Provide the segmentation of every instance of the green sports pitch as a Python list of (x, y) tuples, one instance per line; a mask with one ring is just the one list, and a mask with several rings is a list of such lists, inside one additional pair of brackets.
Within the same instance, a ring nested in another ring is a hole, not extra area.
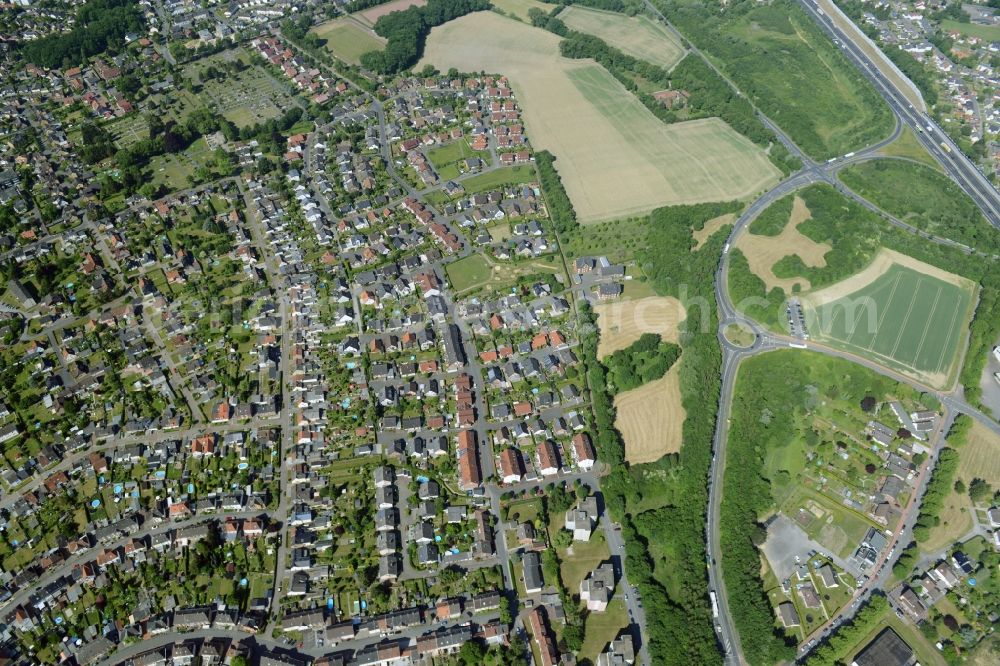
[(809, 333), (818, 340), (908, 373), (936, 386), (945, 386), (952, 377), (974, 303), (975, 285), (954, 275), (952, 281), (934, 277), (897, 263), (892, 263), (881, 275), (854, 291), (819, 305), (811, 303), (808, 295), (803, 301)]

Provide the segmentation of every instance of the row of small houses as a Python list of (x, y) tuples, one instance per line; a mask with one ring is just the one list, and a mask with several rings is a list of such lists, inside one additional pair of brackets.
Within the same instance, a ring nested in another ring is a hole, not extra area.
[[(102, 546), (93, 559), (86, 562), (73, 565), (66, 574), (44, 585), (37, 584), (40, 576), (37, 571), (32, 573), (35, 583), (27, 601), (15, 609), (13, 621), (20, 630), (27, 631), (35, 626), (34, 614), (59, 605), (64, 602), (73, 603), (81, 597), (83, 587), (93, 586), (111, 567), (122, 567), (131, 570), (141, 563), (147, 561), (149, 552), (163, 554), (192, 546), (211, 537), (220, 528), (216, 520), (127, 539), (123, 545), (109, 547), (114, 540), (134, 534), (139, 528), (135, 519), (127, 518), (116, 522), (100, 535)], [(251, 540), (261, 537), (268, 527), (263, 519), (229, 519), (221, 525), (221, 536), (228, 541), (239, 539)], [(68, 556), (95, 545), (90, 537), (81, 537), (65, 553), (54, 551), (41, 561), (46, 571), (67, 561)]]
[(285, 632), (324, 631), (329, 644), (357, 638), (361, 639), (398, 633), (410, 628), (432, 622), (443, 622), (459, 618), (465, 612), (484, 613), (500, 609), (501, 595), (496, 590), (468, 597), (441, 598), (432, 609), (416, 606), (393, 610), (366, 618), (355, 618), (337, 621), (322, 608), (289, 611), (281, 618), (280, 629)]
[[(63, 658), (74, 657), (79, 666), (89, 666), (105, 660), (116, 648), (119, 643), (128, 639), (139, 640), (148, 640), (170, 632), (204, 631), (213, 629), (221, 632), (242, 631), (251, 634), (256, 633), (262, 625), (264, 618), (256, 613), (241, 614), (233, 609), (215, 609), (206, 606), (181, 609), (148, 617), (120, 628), (110, 625), (104, 634), (96, 636), (83, 645), (71, 647), (65, 643)], [(152, 664), (175, 664), (171, 657), (171, 661), (165, 661), (166, 649), (144, 653), (121, 663), (141, 664), (145, 666)], [(29, 631), (35, 627), (35, 619), (20, 607), (12, 614), (11, 625), (21, 631)], [(180, 655), (183, 663), (191, 663), (182, 660), (189, 653), (182, 648)]]
[[(478, 639), (489, 645), (506, 645), (507, 633), (497, 621), (491, 621), (484, 624), (465, 623), (442, 627), (415, 638), (388, 639), (352, 650), (348, 646), (315, 659), (303, 654), (282, 649), (264, 648), (255, 651), (256, 663), (260, 666), (371, 666), (393, 663), (431, 663), (435, 657), (458, 652), (465, 643)], [(119, 662), (120, 666), (191, 666), (198, 657), (202, 666), (215, 666), (231, 663), (237, 655), (247, 657), (250, 650), (239, 641), (230, 642), (228, 638), (215, 638), (202, 641), (195, 639), (177, 641)], [(97, 662), (114, 647), (112, 643), (103, 637), (84, 646), (76, 655), (77, 661), (82, 666)], [(336, 647), (354, 638), (354, 624), (328, 626), (326, 644)], [(91, 656), (100, 652), (96, 659)]]
[[(500, 478), (503, 483), (508, 485), (518, 483), (525, 479), (533, 480), (535, 475), (527, 471), (522, 453), (518, 448), (511, 446), (502, 450), (498, 459)], [(562, 458), (557, 443), (545, 438), (536, 448), (535, 466), (543, 476), (554, 476), (560, 471)], [(569, 448), (573, 461), (583, 471), (591, 471), (596, 461), (596, 456), (589, 435), (585, 433), (579, 433), (573, 437)]]

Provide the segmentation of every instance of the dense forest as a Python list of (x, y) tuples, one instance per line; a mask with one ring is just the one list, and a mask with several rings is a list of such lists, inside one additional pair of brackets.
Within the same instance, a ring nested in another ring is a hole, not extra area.
[(786, 196), (770, 205), (751, 222), (747, 230), (753, 234), (773, 237), (779, 235), (789, 223), (795, 196)]
[(381, 16), (375, 23), (374, 29), (377, 34), (387, 39), (387, 44), (383, 50), (364, 53), (361, 57), (361, 62), (364, 67), (380, 74), (392, 74), (400, 72), (414, 66), (422, 55), (426, 38), (432, 28), (471, 12), (486, 10), (491, 6), (489, 0), (431, 0), (422, 7), (411, 6), (407, 9)]
[(124, 44), (125, 35), (131, 33), (141, 33), (145, 30), (143, 16), (135, 0), (89, 0), (77, 10), (74, 27), (67, 33), (57, 33), (24, 44), (21, 51), (28, 61), (40, 66), (50, 68), (73, 66), (85, 62), (88, 58), (102, 53), (110, 47), (119, 48)]

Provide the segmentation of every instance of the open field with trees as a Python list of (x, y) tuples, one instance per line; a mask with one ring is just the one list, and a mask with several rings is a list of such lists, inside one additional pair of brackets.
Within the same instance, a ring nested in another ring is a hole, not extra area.
[[(816, 242), (828, 243), (832, 248), (825, 258), (828, 265), (821, 268), (807, 267), (795, 256), (784, 257), (774, 267), (775, 275), (782, 278), (798, 276), (808, 278), (813, 289), (820, 289), (860, 272), (873, 261), (879, 249), (883, 247), (980, 284), (978, 304), (969, 329), (968, 345), (960, 375), (966, 398), (975, 403), (981, 396), (980, 382), (988, 356), (1000, 333), (1000, 275), (992, 260), (951, 247), (927, 242), (924, 238), (892, 226), (877, 215), (841, 195), (827, 185), (813, 185), (796, 193), (805, 201), (812, 217), (799, 225), (799, 231)], [(773, 328), (780, 329), (784, 316), (781, 293), (766, 293), (763, 282), (749, 270), (746, 260), (734, 249), (731, 259), (729, 289), (734, 301), (753, 296), (769, 302), (771, 306), (748, 308), (747, 313)]]
[(536, 179), (536, 171), (531, 165), (519, 165), (497, 169), (471, 177), (461, 182), (466, 193), (471, 195), (477, 193), (518, 184), (533, 183)]
[(521, 280), (551, 278), (562, 273), (562, 267), (555, 263), (548, 263), (542, 259), (515, 263), (498, 262), (484, 254), (473, 254), (448, 264), (446, 268), (446, 274), (456, 294), (466, 295), (477, 290), (503, 291)]
[(808, 330), (816, 338), (904, 371), (937, 387), (945, 387), (953, 379), (959, 352), (975, 302), (975, 283), (892, 251), (882, 250), (868, 267), (856, 275), (825, 289), (805, 295), (801, 300), (805, 307)]
[(639, 387), (618, 394), (615, 398), (616, 426), (621, 433), (625, 447), (625, 459), (631, 464), (655, 462), (665, 455), (678, 452), (681, 448), (682, 428), (686, 414), (681, 402), (679, 368), (673, 368), (657, 380), (651, 381)]
[(657, 334), (665, 341), (677, 343), (679, 336), (679, 323), (685, 319), (685, 312), (681, 303), (674, 297), (653, 297), (598, 304), (594, 308), (600, 330), (600, 343), (598, 347), (598, 357), (602, 359), (633, 344), (644, 334)]
[(428, 4), (428, 0), (393, 0), (390, 2), (380, 3), (365, 9), (355, 12), (355, 16), (360, 20), (372, 26), (376, 24), (379, 18), (394, 12), (403, 11), (412, 7), (420, 8)]
[(730, 213), (721, 215), (706, 222), (702, 228), (693, 230), (693, 237), (696, 241), (695, 250), (700, 249), (709, 237), (713, 235), (727, 225), (731, 225), (735, 222), (736, 218), (735, 214)]
[(656, 333), (643, 333), (636, 341), (604, 358), (608, 392), (615, 395), (614, 404), (616, 416), (615, 424), (624, 442), (625, 458), (630, 464), (651, 463), (670, 453), (677, 453), (680, 449), (685, 412), (681, 402), (679, 375), (676, 364), (682, 350), (676, 343), (663, 341)]
[(684, 49), (679, 40), (662, 24), (644, 15), (632, 16), (585, 7), (578, 5), (574, 5), (566, 8), (556, 16), (572, 30), (597, 36), (610, 45), (632, 56), (669, 70), (684, 56)]
[(567, 60), (559, 55), (559, 37), (493, 13), (478, 12), (447, 23), (431, 32), (423, 62), (444, 69), (480, 70), (507, 74), (519, 99), (524, 103), (524, 122), (536, 148), (552, 151), (559, 157), (557, 168), (581, 223), (645, 213), (660, 205), (734, 199), (750, 196), (776, 182), (778, 171), (759, 148), (716, 118), (665, 126), (601, 66), (585, 61)]
[[(919, 544), (923, 552), (937, 552), (959, 539), (973, 529), (974, 497), (981, 507), (988, 505), (993, 495), (1000, 487), (1000, 437), (976, 420), (960, 417), (960, 424), (952, 430), (958, 432), (949, 440), (959, 457), (951, 490), (945, 498), (927, 537)], [(986, 518), (980, 514), (980, 522)]]
[(764, 211), (761, 216), (750, 225), (749, 232), (739, 237), (736, 246), (742, 251), (748, 262), (750, 270), (763, 281), (768, 291), (778, 288), (789, 294), (795, 291), (811, 289), (809, 279), (798, 276), (778, 277), (773, 268), (783, 259), (792, 256), (797, 257), (804, 266), (815, 268), (826, 267), (826, 255), (833, 248), (828, 244), (815, 241), (799, 232), (799, 225), (810, 219), (811, 213), (802, 199), (797, 196), (791, 199), (786, 197)]
[(490, 8), (490, 0), (400, 0), (397, 2), (376, 6), (355, 15), (360, 21), (372, 24), (376, 34), (386, 40), (385, 49), (365, 52), (360, 59), (362, 66), (382, 75), (395, 74), (415, 66), (423, 53), (426, 40), (431, 29), (470, 13), (486, 11)]
[(844, 663), (851, 663), (854, 657), (887, 626), (891, 626), (916, 653), (921, 664), (936, 665), (944, 662), (930, 643), (914, 628), (896, 617), (886, 597), (881, 594), (874, 594), (870, 599), (858, 612), (853, 619), (843, 624), (825, 641), (816, 648), (803, 663), (806, 666), (833, 666)]
[(946, 31), (956, 31), (966, 36), (973, 37), (989, 42), (1000, 41), (1000, 26), (994, 25), (984, 25), (967, 22), (961, 22), (953, 20), (945, 20), (941, 22), (941, 28)]
[(984, 480), (996, 489), (1000, 489), (1000, 437), (978, 421), (973, 421), (970, 426), (965, 441), (960, 450), (960, 461), (956, 475), (965, 483), (966, 487), (970, 487), (974, 478), (980, 478)]
[(1000, 249), (1000, 238), (973, 201), (950, 178), (931, 168), (905, 161), (893, 160), (877, 160), (849, 166), (839, 172), (839, 178), (850, 188), (887, 212), (907, 223), (931, 234), (945, 237), (994, 254)]
[(349, 64), (356, 65), (360, 64), (361, 55), (367, 52), (381, 49), (385, 47), (387, 41), (375, 34), (370, 25), (366, 25), (353, 16), (342, 16), (317, 26), (310, 31), (320, 39), (324, 41), (323, 46), (335, 57)]
[(871, 86), (795, 2), (783, 0), (765, 4), (750, 1), (722, 4), (696, 2), (692, 0), (656, 0), (655, 4), (682, 32), (719, 64), (724, 71), (768, 116), (782, 127), (802, 149), (814, 158), (824, 159), (856, 150), (889, 134), (893, 124), (890, 111)]

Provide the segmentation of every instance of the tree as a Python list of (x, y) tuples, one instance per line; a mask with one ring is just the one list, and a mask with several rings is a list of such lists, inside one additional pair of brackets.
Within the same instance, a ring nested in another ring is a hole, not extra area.
[(464, 643), (459, 652), (459, 657), (466, 666), (471, 666), (481, 664), (486, 652), (485, 647), (479, 641), (473, 640)]
[(574, 653), (578, 653), (582, 647), (584, 636), (583, 626), (579, 625), (567, 625), (563, 632), (563, 638), (567, 651)]
[(962, 494), (966, 492), (966, 487), (964, 483), (961, 479), (957, 479), (954, 484), (954, 491), (957, 493)]
[(861, 401), (860, 406), (862, 410), (868, 413), (873, 412), (877, 404), (877, 401), (875, 397), (870, 395), (866, 395)]
[(977, 477), (970, 482), (968, 491), (970, 499), (975, 503), (979, 503), (988, 499), (992, 492), (991, 485), (983, 479)]

